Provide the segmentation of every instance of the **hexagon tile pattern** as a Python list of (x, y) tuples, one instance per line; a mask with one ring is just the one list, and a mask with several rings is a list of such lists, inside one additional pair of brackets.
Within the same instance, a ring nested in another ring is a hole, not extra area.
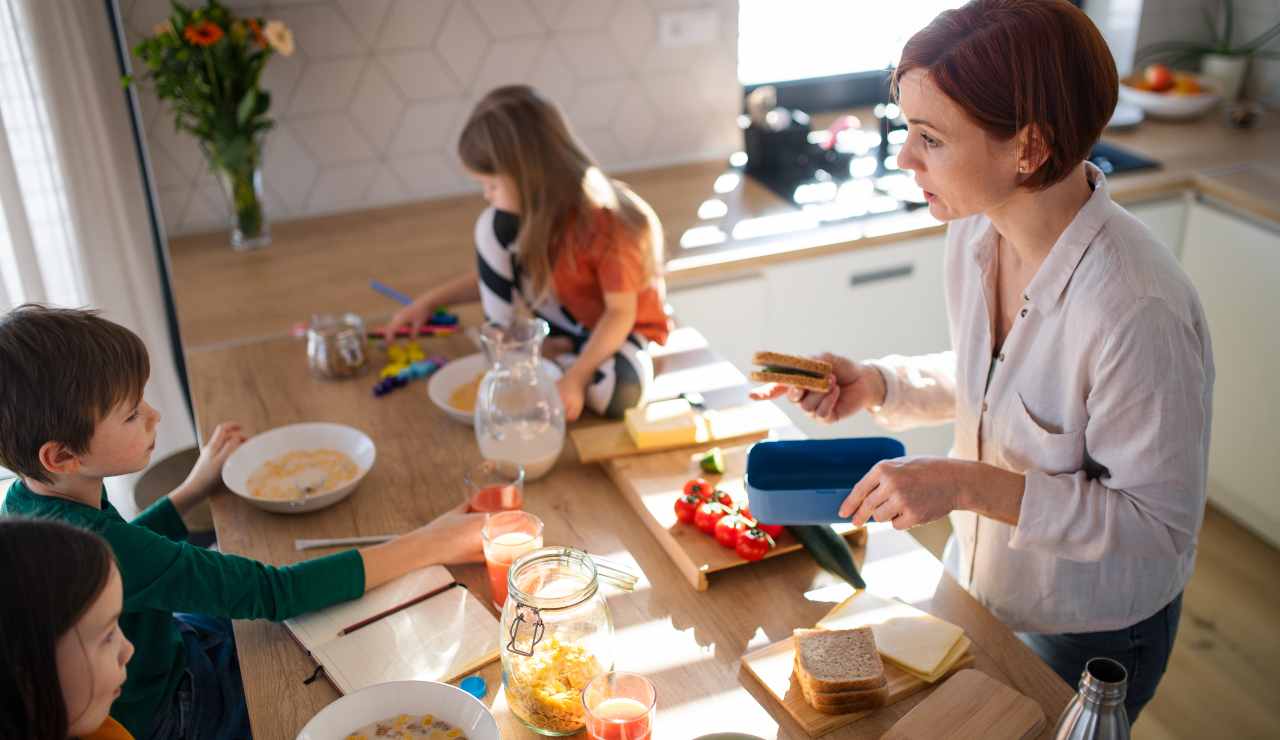
[[(737, 0), (231, 0), (232, 7), (289, 23), (299, 48), (292, 58), (273, 57), (263, 75), (277, 127), (267, 137), (264, 177), (269, 218), (278, 221), (475, 191), (453, 153), (457, 136), (471, 106), (493, 86), (516, 82), (533, 84), (558, 103), (591, 153), (611, 172), (723, 156), (737, 148)], [(149, 153), (167, 232), (176, 235), (226, 228), (229, 218), (217, 181), (209, 174), (193, 138), (174, 131), (171, 115), (144, 89), (141, 98)], [(715, 9), (721, 18), (715, 42), (691, 48), (667, 49), (657, 46), (658, 14), (681, 5)], [(167, 15), (168, 0), (120, 0), (131, 46)]]

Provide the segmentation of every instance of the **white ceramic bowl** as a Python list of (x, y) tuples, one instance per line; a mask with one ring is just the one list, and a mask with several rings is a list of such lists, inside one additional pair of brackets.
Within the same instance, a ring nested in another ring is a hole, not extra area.
[[(352, 493), (374, 463), (376, 456), (375, 445), (365, 433), (352, 427), (331, 423), (301, 423), (276, 428), (255, 436), (248, 440), (227, 459), (222, 472), (223, 481), (232, 492), (256, 506), (269, 511), (284, 513), (301, 513), (322, 509), (341, 501)], [(249, 476), (267, 461), (292, 451), (318, 448), (335, 449), (348, 455), (361, 470), (355, 479), (335, 490), (317, 495), (311, 495), (299, 501), (273, 501), (256, 498), (250, 495), (247, 483)]]
[(1174, 120), (1195, 118), (1212, 109), (1220, 100), (1216, 82), (1209, 77), (1195, 76), (1204, 92), (1197, 94), (1160, 93), (1138, 89), (1121, 82), (1119, 88), (1119, 99), (1139, 106), (1147, 114), (1154, 117)]
[(497, 723), (485, 705), (461, 689), (448, 684), (423, 681), (400, 681), (374, 685), (340, 698), (317, 713), (299, 733), (296, 740), (345, 740), (348, 734), (365, 725), (404, 714), (418, 715), (431, 714), (461, 730), (468, 740), (500, 740)]
[[(461, 410), (450, 405), (449, 398), (458, 387), (475, 379), (477, 375), (488, 369), (489, 363), (484, 353), (477, 353), (450, 361), (432, 375), (428, 383), (428, 394), (433, 403), (454, 419), (469, 426), (474, 424), (474, 413)], [(542, 367), (553, 379), (558, 380), (563, 374), (559, 366), (546, 358), (542, 358)]]

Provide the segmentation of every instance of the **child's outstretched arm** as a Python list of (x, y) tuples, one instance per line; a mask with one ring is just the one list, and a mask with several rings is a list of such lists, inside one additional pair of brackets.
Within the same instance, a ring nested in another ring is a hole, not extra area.
[(607, 292), (603, 294), (606, 309), (573, 363), (559, 382), (558, 387), (566, 413), (566, 420), (575, 421), (582, 413), (587, 389), (597, 368), (621, 348), (634, 327), (637, 315), (638, 295), (634, 292)]
[(199, 457), (184, 482), (168, 495), (179, 515), (184, 515), (210, 495), (220, 482), (223, 466), (228, 458), (247, 438), (240, 424), (233, 422), (224, 422), (216, 427), (206, 443), (201, 447)]
[(399, 330), (407, 327), (410, 331), (410, 336), (416, 336), (419, 327), (427, 321), (435, 309), (440, 306), (479, 301), (480, 297), (477, 269), (471, 269), (452, 278), (420, 295), (409, 305), (404, 307), (393, 315), (385, 330), (385, 335), (389, 342), (395, 338)]

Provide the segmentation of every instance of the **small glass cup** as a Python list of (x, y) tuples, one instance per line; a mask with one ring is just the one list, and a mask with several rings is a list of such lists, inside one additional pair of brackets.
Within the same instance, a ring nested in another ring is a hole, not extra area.
[(490, 461), (484, 461), (471, 468), (465, 476), (465, 486), (468, 499), (468, 511), (473, 512), (489, 513), (523, 509), (523, 489), (525, 474), (522, 466)]
[(508, 592), (508, 575), (512, 564), (521, 556), (543, 546), (543, 522), (535, 515), (519, 510), (498, 512), (489, 515), (482, 530), (483, 549), (494, 605), (501, 610), (506, 601)]
[(599, 675), (590, 682), (583, 691), (582, 699), (585, 710), (587, 734), (593, 740), (649, 740), (656, 713), (656, 690), (651, 681), (639, 674), (620, 672), (610, 672)]

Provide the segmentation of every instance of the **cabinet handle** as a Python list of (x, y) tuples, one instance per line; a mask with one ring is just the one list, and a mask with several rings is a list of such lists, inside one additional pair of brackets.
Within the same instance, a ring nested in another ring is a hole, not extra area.
[(857, 287), (881, 281), (910, 276), (914, 271), (914, 264), (906, 264), (853, 274), (850, 279), (850, 287)]

